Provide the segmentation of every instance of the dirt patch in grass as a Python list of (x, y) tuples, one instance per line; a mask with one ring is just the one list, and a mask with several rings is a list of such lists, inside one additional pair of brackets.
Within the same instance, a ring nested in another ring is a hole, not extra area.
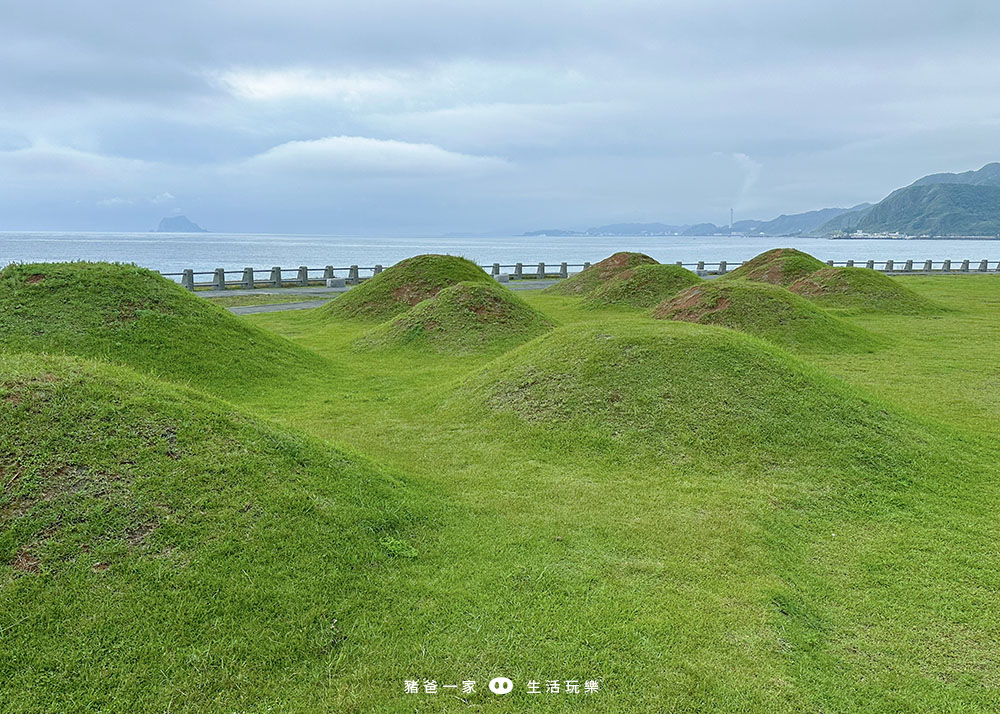
[(159, 524), (156, 520), (142, 523), (126, 532), (126, 538), (131, 546), (136, 547), (144, 544), (148, 536), (158, 528)]
[(392, 291), (392, 295), (395, 300), (411, 305), (415, 305), (425, 299), (435, 296), (441, 290), (440, 286), (429, 286), (421, 280), (417, 282), (403, 285), (396, 288)]
[[(672, 311), (671, 319), (692, 322), (701, 322), (710, 314), (725, 310), (730, 306), (730, 298), (722, 297), (711, 304), (707, 304), (702, 300), (703, 290), (698, 288), (693, 288), (683, 293), (678, 298), (667, 303)], [(663, 306), (665, 311), (667, 306)]]
[(804, 252), (789, 248), (777, 248), (765, 252), (751, 259), (735, 270), (718, 279), (726, 281), (740, 279), (786, 286), (816, 271), (828, 267), (825, 263)]
[(54, 374), (47, 373), (36, 376), (16, 379), (11, 379), (0, 382), (0, 387), (6, 391), (2, 399), (5, 403), (15, 406), (25, 401), (46, 401), (52, 396), (44, 387), (58, 382), (62, 379)]
[(638, 254), (623, 252), (611, 256), (601, 261), (594, 266), (600, 279), (605, 280), (618, 273), (632, 266), (637, 258)]
[(41, 494), (41, 498), (46, 501), (51, 501), (66, 496), (71, 496), (84, 490), (91, 482), (86, 468), (64, 465), (56, 469), (48, 486)]
[(41, 282), (45, 279), (45, 275), (40, 273), (36, 273), (28, 276), (24, 279), (24, 284), (37, 284)]
[(26, 547), (22, 547), (18, 552), (14, 559), (10, 562), (10, 566), (16, 570), (25, 573), (32, 573), (36, 574), (41, 572), (41, 560)]
[(644, 265), (652, 265), (659, 264), (654, 259), (642, 253), (630, 252), (619, 252), (591, 266), (580, 273), (559, 282), (544, 291), (549, 293), (569, 295), (586, 295), (626, 271)]

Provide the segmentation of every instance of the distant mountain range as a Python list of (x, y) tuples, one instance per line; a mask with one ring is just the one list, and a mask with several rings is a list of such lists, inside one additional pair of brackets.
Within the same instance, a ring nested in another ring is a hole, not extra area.
[(671, 225), (659, 223), (623, 223), (601, 226), (582, 231), (554, 229), (527, 232), (523, 235), (569, 236), (580, 235), (727, 235), (731, 234), (772, 236), (817, 235), (892, 233), (937, 237), (960, 236), (1000, 236), (1000, 163), (991, 163), (976, 171), (932, 174), (919, 179), (909, 186), (897, 190), (876, 204), (865, 203), (849, 208), (829, 208), (782, 216), (769, 221), (747, 220), (735, 222), (732, 226), (720, 226), (710, 223), (687, 225)]
[(173, 216), (164, 218), (160, 221), (158, 227), (152, 232), (171, 233), (204, 233), (208, 231), (184, 216)]
[(850, 208), (830, 208), (789, 215), (782, 215), (770, 221), (752, 220), (736, 221), (732, 226), (707, 223), (672, 225), (659, 223), (619, 223), (590, 228), (585, 231), (576, 231), (561, 229), (545, 229), (526, 232), (524, 236), (542, 236), (559, 237), (589, 235), (594, 236), (677, 235), (681, 236), (728, 235), (732, 233), (755, 235), (771, 235), (775, 236), (804, 234), (814, 230), (833, 218), (856, 211), (867, 208), (871, 205), (866, 203)]
[(936, 237), (957, 236), (1000, 236), (1000, 163), (990, 163), (979, 170), (960, 173), (940, 173), (923, 177), (909, 186), (897, 190), (875, 205), (836, 217), (820, 226), (816, 233), (823, 235), (854, 232), (873, 233), (900, 233), (908, 235), (924, 235)]

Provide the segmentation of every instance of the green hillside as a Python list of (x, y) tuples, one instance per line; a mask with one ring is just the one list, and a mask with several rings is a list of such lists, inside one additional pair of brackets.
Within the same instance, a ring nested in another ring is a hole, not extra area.
[(825, 233), (855, 229), (867, 232), (898, 232), (913, 235), (948, 236), (963, 235), (979, 236), (1000, 234), (1000, 186), (989, 183), (919, 183), (898, 190), (867, 210), (843, 215), (824, 225), (818, 232)]
[(803, 296), (823, 307), (846, 308), (863, 312), (878, 312), (903, 314), (940, 312), (941, 307), (912, 291), (901, 282), (877, 271), (853, 267), (829, 267), (817, 271), (788, 286), (790, 292)]
[(324, 369), (324, 361), (283, 338), (261, 330), (149, 270), (126, 264), (81, 263), (12, 264), (0, 271), (0, 347), (4, 350), (61, 353), (106, 360), (181, 381), (229, 390), (289, 377), (301, 372)]
[(690, 288), (654, 307), (652, 314), (654, 318), (720, 326), (748, 333), (792, 349), (811, 350), (870, 351), (879, 346), (879, 341), (869, 333), (816, 307), (807, 300), (778, 286), (748, 281), (728, 281), (714, 280)]
[(942, 236), (953, 235), (1000, 235), (1000, 186), (960, 184), (930, 184), (914, 186), (898, 190), (876, 205), (858, 222), (857, 228), (868, 232), (897, 231), (910, 234)]
[(429, 348), (438, 352), (459, 354), (494, 351), (511, 348), (552, 328), (553, 323), (541, 313), (528, 305), (512, 291), (492, 281), (486, 282), (464, 282), (445, 288), (432, 297), (419, 303), (404, 313), (367, 333), (356, 345), (364, 349), (407, 348)]
[(264, 422), (204, 394), (144, 378), (125, 369), (76, 360), (0, 353), (0, 634), (0, 693), (3, 711), (255, 711), (276, 696), (316, 702), (315, 687), (343, 655), (354, 630), (364, 625), (368, 602), (412, 548), (419, 531), (409, 493), (396, 478), (307, 436)]
[(995, 162), (986, 165), (978, 170), (956, 173), (939, 173), (929, 175), (915, 181), (912, 185), (923, 185), (947, 183), (952, 184), (961, 184), (995, 186), (1000, 186), (1000, 163)]
[(576, 295), (585, 295), (595, 290), (621, 273), (639, 266), (657, 264), (654, 259), (642, 253), (630, 252), (619, 252), (587, 268), (579, 273), (557, 283), (546, 289), (549, 294)]
[(702, 282), (701, 278), (694, 273), (678, 265), (645, 264), (622, 271), (588, 294), (584, 301), (585, 305), (593, 307), (619, 306), (641, 309), (648, 309), (686, 288)]
[(320, 312), (325, 316), (380, 321), (399, 314), (422, 301), (435, 295), (442, 289), (463, 281), (484, 282), (492, 281), (491, 277), (473, 262), (458, 256), (427, 254), (406, 259), (367, 280), (323, 307)]
[(816, 258), (797, 249), (779, 248), (766, 251), (745, 262), (736, 269), (718, 278), (718, 281), (728, 282), (740, 280), (768, 283), (775, 285), (786, 286), (809, 274), (827, 266)]
[[(48, 354), (40, 318), (15, 346), (0, 344), (0, 712), (341, 713), (558, 712), (730, 714), (993, 712), (1000, 697), (997, 513), (1000, 509), (1000, 414), (996, 360), (1000, 331), (994, 275), (894, 277), (891, 283), (940, 310), (825, 309), (782, 288), (740, 279), (698, 282), (729, 300), (686, 306), (740, 316), (740, 329), (668, 320), (634, 309), (594, 309), (585, 298), (539, 290), (508, 291), (488, 278), (446, 285), (415, 306), (400, 307), (384, 322), (360, 312), (334, 317), (318, 309), (230, 317), (231, 323), (285, 345), (316, 369), (278, 364), (264, 383), (186, 357), (164, 367), (139, 360), (142, 332), (107, 330), (110, 307), (148, 296), (146, 281), (135, 282), (87, 322), (54, 321), (67, 344), (90, 346), (115, 338), (119, 347), (83, 358)], [(799, 278), (874, 306), (893, 299), (883, 288), (825, 275), (825, 267)], [(56, 310), (71, 296), (48, 279), (32, 280), (31, 302)], [(810, 261), (782, 253), (757, 263), (764, 276), (786, 278)], [(491, 694), (487, 682), (503, 675), (515, 683), (509, 695)], [(507, 315), (559, 325), (530, 334)], [(272, 355), (267, 346), (246, 351), (251, 365)], [(415, 273), (375, 298), (418, 284)]]

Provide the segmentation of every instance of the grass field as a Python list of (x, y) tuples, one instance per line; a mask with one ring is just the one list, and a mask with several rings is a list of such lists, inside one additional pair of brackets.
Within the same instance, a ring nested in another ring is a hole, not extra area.
[[(1000, 705), (1000, 464), (1000, 278), (972, 276), (894, 279), (943, 309), (902, 316), (851, 308), (829, 313), (874, 339), (870, 351), (818, 348), (792, 352), (759, 337), (721, 327), (653, 319), (646, 311), (586, 306), (581, 298), (526, 290), (517, 296), (557, 327), (505, 353), (399, 347), (374, 353), (360, 347), (373, 323), (313, 309), (231, 318), (253, 334), (266, 333), (288, 356), (264, 389), (215, 372), (177, 376), (200, 365), (187, 356), (170, 370), (155, 369), (142, 351), (102, 360), (105, 338), (38, 337), (16, 329), (12, 352), (51, 351), (79, 356), (0, 355), (0, 560), (12, 564), (0, 573), (0, 711), (661, 712), (992, 712)], [(411, 679), (447, 685), (475, 679), (477, 692), (403, 693)], [(485, 684), (500, 674), (516, 682), (512, 695), (493, 696)], [(527, 681), (561, 680), (560, 694), (528, 694)], [(596, 680), (599, 693), (567, 694), (564, 680)]]
[(319, 295), (313, 296), (300, 294), (292, 295), (281, 295), (270, 293), (260, 294), (247, 294), (241, 295), (204, 298), (208, 301), (222, 307), (235, 307), (265, 305), (300, 302), (319, 299), (325, 299), (328, 295)]

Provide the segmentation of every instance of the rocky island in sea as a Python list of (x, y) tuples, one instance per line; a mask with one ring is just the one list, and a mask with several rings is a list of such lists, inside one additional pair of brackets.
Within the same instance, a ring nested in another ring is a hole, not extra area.
[(186, 216), (182, 215), (178, 216), (164, 217), (160, 222), (158, 226), (153, 232), (168, 233), (204, 233), (208, 231), (187, 218)]

